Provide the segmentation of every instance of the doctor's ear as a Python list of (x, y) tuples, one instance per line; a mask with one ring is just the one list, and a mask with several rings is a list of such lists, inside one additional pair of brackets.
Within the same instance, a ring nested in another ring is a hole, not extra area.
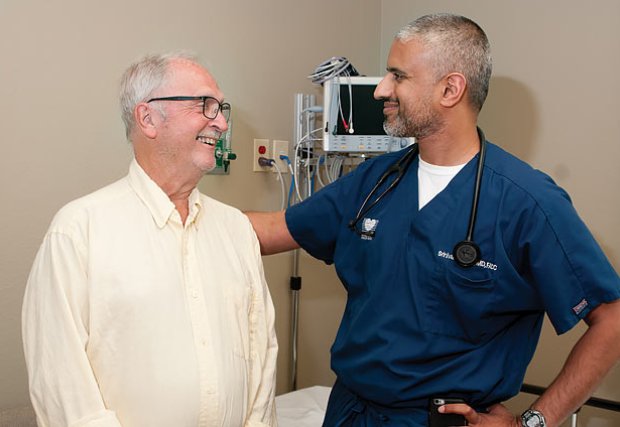
[(153, 115), (154, 112), (148, 104), (144, 103), (140, 103), (135, 107), (134, 112), (134, 119), (136, 124), (136, 128), (140, 130), (147, 138), (152, 139), (156, 138), (157, 132), (156, 119)]
[(465, 94), (467, 83), (465, 76), (460, 73), (451, 73), (442, 78), (443, 87), (443, 91), (441, 99), (441, 105), (449, 108), (458, 104)]

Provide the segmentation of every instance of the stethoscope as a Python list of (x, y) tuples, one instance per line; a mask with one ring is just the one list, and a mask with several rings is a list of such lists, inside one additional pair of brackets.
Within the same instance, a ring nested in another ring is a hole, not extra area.
[[(361, 205), (354, 219), (349, 222), (348, 227), (359, 235), (374, 238), (376, 230), (360, 230), (357, 225), (363, 217), (387, 194), (396, 187), (405, 173), (412, 161), (419, 154), (418, 144), (416, 143), (411, 147), (407, 153), (387, 169), (374, 186)], [(483, 131), (478, 128), (477, 130), (480, 141), (480, 152), (477, 164), (477, 169), (471, 210), (466, 238), (462, 241), (456, 244), (453, 250), (453, 256), (458, 265), (466, 268), (471, 267), (479, 262), (481, 258), (481, 252), (479, 246), (473, 241), (473, 237), (478, 207), (479, 198), (484, 161), (486, 153), (486, 141)], [(397, 174), (395, 179), (390, 183), (388, 187), (371, 202), (369, 202), (380, 186), (394, 173)]]

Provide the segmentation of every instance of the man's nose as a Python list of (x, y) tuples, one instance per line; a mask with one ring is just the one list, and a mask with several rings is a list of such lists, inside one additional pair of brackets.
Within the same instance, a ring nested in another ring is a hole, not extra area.
[(218, 131), (222, 133), (227, 131), (229, 126), (227, 121), (222, 112), (220, 111), (215, 118), (211, 120), (210, 126), (211, 126), (217, 129)]
[(380, 81), (376, 87), (373, 95), (375, 99), (379, 100), (384, 99), (388, 99), (390, 98), (391, 88), (389, 87), (389, 83), (387, 77), (388, 76), (384, 76), (382, 80)]

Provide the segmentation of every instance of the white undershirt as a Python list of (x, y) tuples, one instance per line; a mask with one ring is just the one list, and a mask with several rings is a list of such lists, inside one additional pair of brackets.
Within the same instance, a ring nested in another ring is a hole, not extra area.
[(419, 196), (419, 209), (421, 209), (446, 187), (452, 179), (465, 165), (464, 164), (453, 166), (439, 166), (428, 163), (419, 158), (418, 177), (419, 186), (418, 190)]

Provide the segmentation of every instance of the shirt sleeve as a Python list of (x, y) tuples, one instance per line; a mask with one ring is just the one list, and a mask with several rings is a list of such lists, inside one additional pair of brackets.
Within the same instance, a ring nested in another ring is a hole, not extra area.
[(89, 334), (88, 327), (87, 279), (86, 274), (86, 252), (84, 247), (68, 234), (57, 232), (48, 232), (34, 262), (28, 281), (24, 298), (22, 314), (22, 334), (32, 403), (40, 426), (121, 427), (115, 413), (106, 408), (86, 354)]
[(344, 220), (353, 220), (353, 214), (349, 219), (347, 209), (356, 204), (350, 200), (352, 195), (357, 195), (361, 190), (354, 186), (354, 177), (360, 173), (356, 170), (328, 185), (310, 197), (299, 203), (290, 207), (286, 210), (285, 217), (289, 231), (297, 243), (306, 251), (315, 258), (322, 260), (328, 264), (332, 264), (338, 236), (342, 229)]
[(266, 282), (258, 240), (249, 222), (248, 223), (248, 232), (252, 239), (252, 251), (255, 276), (252, 280), (253, 287), (250, 320), (250, 345), (251, 357), (250, 380), (250, 392), (248, 416), (245, 425), (247, 427), (277, 426), (275, 404), (276, 366), (278, 347), (275, 331), (275, 313), (269, 290)]
[(541, 203), (524, 228), (523, 247), (528, 257), (528, 262), (546, 311), (557, 333), (561, 334), (569, 330), (593, 309), (602, 303), (610, 302), (620, 298), (620, 279), (598, 244), (574, 208), (567, 194), (556, 186)]

